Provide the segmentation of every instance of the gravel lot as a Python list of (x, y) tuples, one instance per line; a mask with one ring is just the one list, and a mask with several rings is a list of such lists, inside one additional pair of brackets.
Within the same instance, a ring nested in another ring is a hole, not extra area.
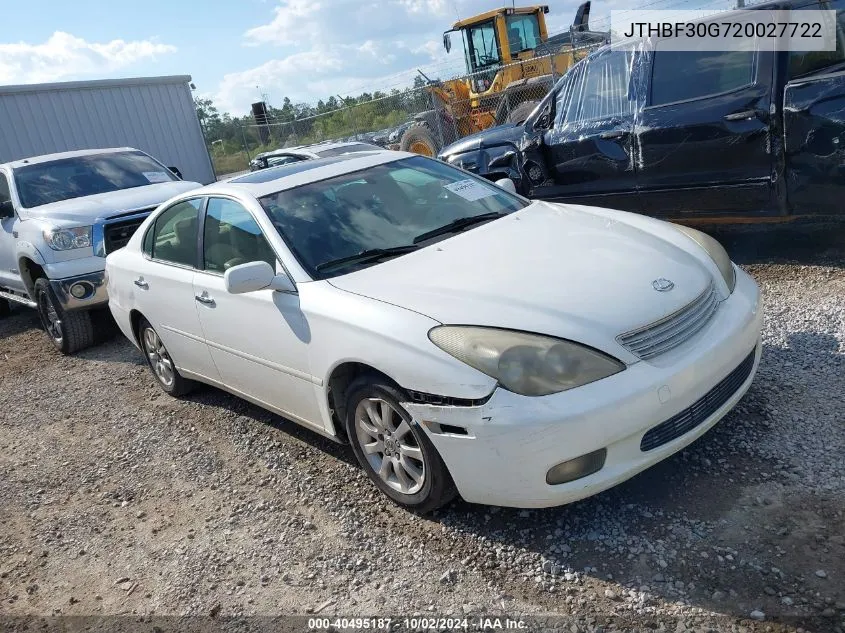
[(718, 235), (762, 287), (765, 295), (764, 353), (757, 379), (745, 399), (714, 430), (683, 452), (611, 491), (567, 507), (538, 511), (491, 508), (458, 502), (433, 516), (418, 517), (398, 509), (377, 493), (354, 463), (352, 452), (219, 390), (205, 388), (180, 401), (161, 394), (134, 347), (119, 337), (70, 359), (52, 352), (32, 311), (20, 310), (0, 324), (0, 614), (53, 616), (117, 614), (231, 616), (287, 613), (333, 615), (567, 615), (564, 631), (622, 630), (845, 631), (845, 232), (837, 231), (742, 233)]

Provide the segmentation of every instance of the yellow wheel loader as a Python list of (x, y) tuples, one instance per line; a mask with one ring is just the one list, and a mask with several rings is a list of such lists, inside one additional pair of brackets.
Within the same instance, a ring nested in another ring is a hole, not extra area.
[(549, 38), (545, 20), (549, 7), (543, 5), (514, 8), (502, 7), (457, 22), (442, 36), (446, 52), (452, 51), (451, 34), (458, 33), (461, 38), (468, 73), (467, 77), (440, 82), (428, 80), (427, 88), (435, 101), (435, 109), (416, 115), (414, 124), (405, 131), (400, 142), (401, 150), (435, 157), (442, 147), (462, 137), (502, 123), (524, 121), (537, 103), (551, 89), (554, 79), (568, 70), (577, 60), (586, 55), (588, 47), (608, 41), (609, 33), (589, 31), (590, 1), (580, 4), (571, 30)]

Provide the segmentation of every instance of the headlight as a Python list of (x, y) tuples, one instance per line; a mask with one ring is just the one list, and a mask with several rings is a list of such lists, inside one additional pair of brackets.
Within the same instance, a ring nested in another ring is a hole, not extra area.
[(437, 346), (457, 359), (496, 379), (502, 387), (521, 395), (538, 396), (559, 392), (590, 383), (622, 371), (626, 367), (622, 363), (602, 353), (578, 344), (550, 337), (514, 331), (483, 327), (463, 326), (438, 326), (429, 331), (429, 338)]
[(44, 231), (44, 238), (51, 249), (58, 251), (63, 251), (81, 248), (91, 247), (92, 243), (92, 226), (67, 229), (52, 229)]
[(736, 284), (736, 277), (735, 270), (729, 256), (723, 246), (715, 239), (703, 232), (681, 225), (675, 225), (676, 228), (696, 242), (699, 246), (705, 250), (718, 267), (731, 293), (733, 292)]

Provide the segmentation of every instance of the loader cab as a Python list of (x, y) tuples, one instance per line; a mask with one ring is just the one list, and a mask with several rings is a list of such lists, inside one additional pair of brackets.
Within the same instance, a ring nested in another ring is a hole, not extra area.
[(483, 92), (490, 87), (497, 71), (500, 67), (522, 59), (532, 57), (535, 49), (548, 39), (545, 20), (545, 16), (549, 11), (549, 7), (544, 5), (516, 8), (503, 8), (487, 12), (455, 23), (450, 30), (444, 33), (443, 42), (447, 52), (451, 52), (453, 32), (460, 35), (462, 41), (468, 74), (474, 75), (473, 84), (473, 92)]

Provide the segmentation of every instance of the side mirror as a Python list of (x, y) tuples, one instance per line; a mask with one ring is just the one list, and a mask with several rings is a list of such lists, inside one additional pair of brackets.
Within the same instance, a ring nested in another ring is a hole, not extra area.
[(265, 261), (256, 261), (235, 266), (227, 270), (224, 275), (224, 282), (227, 292), (234, 294), (241, 294), (269, 288), (273, 290), (285, 292), (296, 292), (296, 287), (286, 274), (277, 275), (273, 267)]
[(512, 160), (516, 154), (513, 150), (508, 150), (501, 155), (491, 160), (488, 164), (488, 168), (492, 168), (506, 166), (510, 165)]
[(181, 180), (183, 179), (183, 176), (181, 172), (177, 167), (173, 166), (169, 166), (168, 169), (176, 176)]
[(511, 193), (516, 194), (517, 193), (515, 183), (509, 178), (503, 178), (503, 179), (496, 180), (494, 184), (507, 191)]
[(13, 204), (11, 200), (5, 200), (0, 203), (0, 218), (11, 218), (15, 216)]

